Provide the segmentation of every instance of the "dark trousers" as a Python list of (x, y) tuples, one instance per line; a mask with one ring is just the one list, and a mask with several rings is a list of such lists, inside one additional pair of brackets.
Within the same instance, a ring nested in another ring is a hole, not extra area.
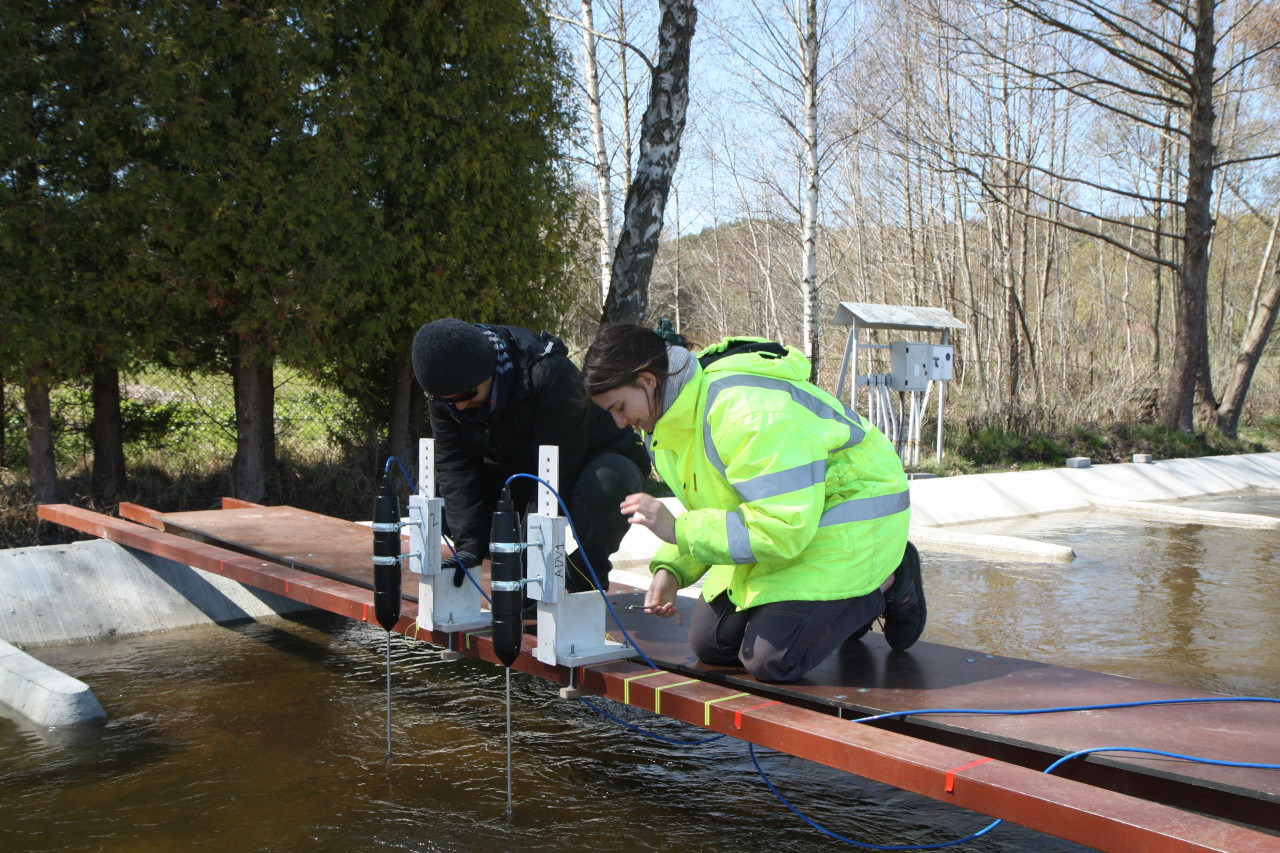
[(786, 683), (798, 680), (835, 650), (856, 631), (868, 625), (885, 611), (884, 595), (878, 590), (860, 597), (831, 601), (781, 601), (737, 611), (726, 593), (722, 593), (710, 603), (699, 597), (690, 621), (690, 644), (697, 657), (706, 663), (728, 666), (742, 665), (760, 682)]
[(566, 498), (571, 510), (571, 520), (579, 542), (579, 549), (568, 555), (568, 568), (566, 572), (566, 591), (579, 592), (593, 588), (583, 560), (585, 556), (604, 590), (608, 590), (611, 565), (609, 558), (617, 549), (630, 526), (618, 507), (627, 495), (643, 491), (645, 486), (645, 475), (634, 461), (618, 453), (603, 453), (587, 460), (570, 494)]

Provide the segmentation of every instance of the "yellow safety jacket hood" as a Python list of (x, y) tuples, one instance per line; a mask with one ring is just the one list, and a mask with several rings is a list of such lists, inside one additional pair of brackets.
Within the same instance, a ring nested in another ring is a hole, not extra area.
[(909, 520), (909, 491), (902, 465), (891, 443), (869, 423), (826, 392), (809, 383), (810, 362), (797, 350), (734, 352), (742, 343), (765, 343), (759, 338), (734, 338), (700, 352), (702, 362), (655, 425), (650, 444), (657, 470), (687, 510), (676, 518), (676, 544), (663, 544), (652, 561), (651, 569), (668, 568), (685, 587), (704, 577), (703, 596), (709, 601), (725, 590), (739, 609), (785, 600), (834, 600), (865, 595), (878, 588), (902, 561)]

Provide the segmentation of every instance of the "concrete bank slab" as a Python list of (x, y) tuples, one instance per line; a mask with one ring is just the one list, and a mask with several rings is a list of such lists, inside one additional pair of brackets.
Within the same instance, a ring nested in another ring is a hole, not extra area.
[(0, 551), (0, 626), (0, 704), (41, 729), (95, 725), (105, 722), (107, 715), (87, 684), (48, 666), (13, 644), (28, 647), (89, 641), (105, 636), (153, 633), (201, 624), (230, 622), (310, 609), (291, 600), (253, 589), (223, 578), (153, 555), (137, 552), (102, 539), (65, 545)]
[(133, 551), (103, 539), (59, 545), (0, 551), (0, 631), (0, 638), (22, 648), (93, 640), (102, 636), (142, 634), (212, 623), (222, 623), (305, 610), (303, 605), (160, 557)]
[(941, 526), (1091, 508), (1090, 496), (1133, 501), (1169, 501), (1280, 485), (1280, 452), (1104, 465), (1081, 469), (1048, 469), (915, 480), (911, 481), (912, 523), (924, 526)]
[(0, 703), (38, 727), (90, 726), (106, 722), (107, 714), (88, 686), (83, 682), (52, 668), (6, 642), (0, 640)]
[(1280, 517), (1196, 509), (1160, 503), (1133, 501), (1091, 496), (1090, 500), (1095, 508), (1129, 517), (1183, 524), (1194, 524), (1255, 529), (1280, 529)]
[[(1068, 547), (1004, 537), (958, 536), (936, 528), (969, 523), (1073, 511), (1092, 512), (1094, 497), (1131, 501), (1170, 501), (1254, 489), (1261, 491), (1280, 490), (1280, 452), (1101, 465), (1080, 469), (1044, 469), (911, 480), (912, 536), (936, 548), (993, 554), (1007, 554), (1053, 561), (1069, 561), (1073, 555)], [(645, 568), (659, 542), (647, 529), (634, 525), (612, 559), (616, 567)], [(673, 497), (662, 500), (677, 514), (683, 510)]]

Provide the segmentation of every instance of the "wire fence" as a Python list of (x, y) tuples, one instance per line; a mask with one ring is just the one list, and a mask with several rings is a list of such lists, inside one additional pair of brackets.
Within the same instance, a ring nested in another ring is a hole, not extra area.
[[(163, 370), (149, 370), (121, 379), (121, 416), (126, 459), (132, 462), (146, 462), (161, 457), (172, 467), (198, 466), (204, 468), (229, 466), (236, 451), (235, 393), (231, 377), (223, 374), (197, 374)], [(274, 414), (277, 451), (310, 458), (336, 452), (361, 440), (360, 417), (354, 405), (339, 393), (319, 387), (292, 370), (276, 370)], [(93, 400), (89, 383), (62, 383), (50, 391), (51, 423), (57, 463), (60, 472), (89, 464), (92, 459)], [(4, 385), (0, 465), (14, 471), (26, 468), (25, 411), (22, 386), (11, 382)]]

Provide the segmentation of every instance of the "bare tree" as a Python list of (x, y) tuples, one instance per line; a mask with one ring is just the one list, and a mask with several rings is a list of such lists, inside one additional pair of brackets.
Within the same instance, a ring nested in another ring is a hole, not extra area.
[(658, 247), (666, 202), (679, 158), (689, 96), (689, 72), (690, 50), (697, 19), (697, 12), (693, 0), (660, 0), (661, 15), (657, 58), (652, 68), (649, 103), (642, 119), (638, 160), (626, 198), (623, 223), (614, 254), (609, 292), (605, 300), (602, 322), (643, 322), (646, 315), (649, 279)]
[[(1273, 251), (1276, 240), (1277, 228), (1280, 224), (1280, 204), (1273, 215), (1272, 227), (1264, 255), (1247, 324), (1247, 330), (1221, 402), (1216, 411), (1218, 425), (1226, 435), (1235, 437), (1246, 397), (1255, 370), (1280, 311), (1280, 253)], [(1271, 259), (1270, 285), (1263, 293), (1263, 286), (1268, 259)]]
[[(1066, 92), (1121, 124), (1143, 126), (1157, 133), (1168, 133), (1182, 142), (1180, 159), (1172, 165), (1182, 178), (1177, 196), (1161, 200), (1180, 208), (1180, 228), (1167, 232), (1145, 225), (1152, 239), (1177, 241), (1180, 251), (1175, 259), (1142, 249), (1141, 256), (1172, 271), (1176, 275), (1173, 356), (1161, 398), (1161, 419), (1166, 425), (1189, 433), (1194, 427), (1194, 406), (1197, 380), (1207, 363), (1207, 310), (1210, 245), (1213, 233), (1212, 203), (1215, 173), (1230, 161), (1215, 152), (1215, 85), (1226, 72), (1217, 65), (1216, 1), (1210, 0), (1098, 2), (1094, 0), (1002, 0), (1003, 6), (1029, 18), (1068, 45), (1086, 46), (1085, 61), (1067, 61), (1037, 67), (1013, 62), (1020, 73)], [(1126, 225), (1126, 219), (1096, 209), (1076, 208), (1074, 221), (1064, 217), (1054, 220), (1127, 252), (1126, 241), (1107, 227)], [(1059, 175), (1090, 195), (1155, 203), (1158, 198), (1148, 184), (1136, 187)], [(982, 176), (985, 186), (1005, 203), (1037, 216), (1015, 193), (1023, 187), (1006, 184), (997, 176)], [(1232, 26), (1238, 25), (1256, 11), (1254, 5), (1237, 4)], [(1276, 46), (1269, 44), (1239, 61), (1246, 64)], [(1042, 163), (1026, 161), (1025, 168), (1044, 171)], [(1079, 216), (1093, 218), (1097, 226), (1082, 225)]]
[[(744, 83), (746, 96), (731, 107), (750, 113), (765, 136), (754, 145), (768, 149), (750, 160), (749, 180), (768, 190), (789, 214), (789, 220), (776, 218), (768, 201), (755, 211), (744, 203), (741, 215), (756, 227), (787, 228), (796, 260), (787, 280), (801, 303), (799, 330), (803, 351), (811, 359), (814, 380), (820, 368), (823, 278), (819, 272), (822, 201), (820, 191), (823, 170), (837, 158), (844, 138), (823, 129), (823, 94), (843, 64), (853, 55), (860, 41), (845, 29), (855, 7), (818, 0), (794, 0), (774, 3), (752, 0), (738, 20), (726, 18), (717, 22), (717, 32), (726, 49), (726, 68)], [(757, 234), (757, 243), (772, 250), (773, 241)], [(740, 201), (753, 194), (739, 192)], [(767, 280), (764, 284), (772, 291), (773, 283)]]
[[(582, 69), (587, 99), (588, 117), (595, 159), (597, 206), (597, 222), (599, 230), (599, 259), (602, 301), (608, 297), (614, 237), (611, 170), (604, 135), (604, 124), (602, 115), (599, 70), (596, 55), (596, 34), (591, 0), (581, 0), (581, 26), (584, 44)], [(629, 157), (629, 150), (624, 149), (624, 156)]]

